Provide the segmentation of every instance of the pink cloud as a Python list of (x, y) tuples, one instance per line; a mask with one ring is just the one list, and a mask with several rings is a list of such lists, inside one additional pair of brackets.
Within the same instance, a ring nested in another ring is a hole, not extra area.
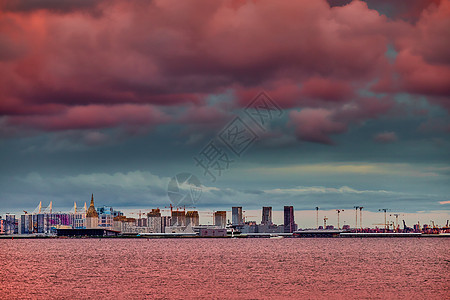
[(326, 79), (320, 78), (311, 78), (304, 82), (301, 91), (303, 97), (327, 101), (335, 101), (337, 102), (348, 101), (353, 98), (353, 90), (350, 86), (348, 82), (343, 81)]
[(24, 116), (12, 116), (7, 119), (7, 125), (15, 125), (24, 126), (51, 131), (56, 131), (78, 129), (99, 129), (120, 126), (131, 127), (155, 125), (169, 121), (169, 117), (163, 113), (148, 105), (138, 105), (124, 104), (122, 105), (109, 106), (99, 105), (77, 106), (68, 108), (66, 111), (60, 114), (41, 116), (42, 115)]
[(334, 144), (330, 136), (336, 134), (345, 133), (350, 124), (360, 124), (367, 120), (376, 118), (390, 111), (393, 105), (393, 101), (388, 98), (384, 99), (372, 98), (359, 98), (354, 101), (346, 103), (345, 105), (327, 109), (321, 108), (307, 108), (303, 109), (299, 112), (293, 111), (289, 114), (291, 124), (296, 128), (296, 136), (300, 139), (305, 141), (321, 143), (330, 145)]
[(340, 122), (333, 120), (332, 112), (324, 109), (304, 109), (299, 112), (295, 111), (291, 111), (290, 115), (290, 121), (295, 127), (297, 137), (302, 140), (312, 142), (327, 144), (333, 144), (333, 142), (328, 135), (341, 133), (347, 131), (347, 126)]
[[(234, 104), (244, 106), (263, 88), (284, 108), (305, 108), (292, 116), (294, 124), (316, 124), (318, 128), (298, 129), (297, 136), (306, 140), (331, 143), (329, 135), (344, 132), (348, 124), (359, 124), (389, 112), (394, 104), (390, 96), (401, 91), (429, 96), (430, 101), (448, 108), (449, 83), (448, 28), (450, 1), (415, 1), (410, 10), (397, 4), (398, 16), (415, 16), (416, 24), (389, 18), (369, 8), (365, 2), (354, 1), (344, 6), (331, 7), (326, 1), (222, 1), (156, 1), (139, 3), (122, 1), (96, 1), (92, 3), (45, 3), (40, 6), (23, 1), (7, 1), (0, 8), (0, 114), (10, 126), (52, 131), (57, 130), (152, 126), (167, 122), (168, 117), (160, 112), (160, 106), (182, 106), (172, 120), (188, 123), (213, 124), (222, 117), (221, 113), (205, 106), (208, 95), (233, 91), (239, 100)], [(384, 99), (361, 97), (358, 92), (372, 87), (374, 91), (388, 93)], [(392, 42), (398, 54), (393, 63), (384, 55)]]
[(382, 132), (384, 133), (380, 133), (374, 136), (374, 140), (377, 142), (382, 143), (390, 143), (395, 142), (399, 139), (398, 138), (395, 132)]

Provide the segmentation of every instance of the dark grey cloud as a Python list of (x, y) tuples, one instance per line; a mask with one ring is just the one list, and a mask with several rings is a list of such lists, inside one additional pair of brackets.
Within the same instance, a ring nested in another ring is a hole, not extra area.
[(32, 12), (38, 10), (46, 10), (57, 13), (69, 13), (79, 11), (95, 13), (100, 13), (97, 9), (98, 5), (105, 0), (2, 0), (0, 3), (0, 8), (5, 11), (18, 12)]

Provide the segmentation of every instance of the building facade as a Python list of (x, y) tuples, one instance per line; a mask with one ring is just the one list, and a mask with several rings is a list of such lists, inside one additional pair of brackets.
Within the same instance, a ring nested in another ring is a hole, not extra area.
[(173, 210), (171, 213), (171, 226), (186, 226), (186, 218), (185, 211)]
[(97, 209), (98, 217), (98, 226), (101, 227), (107, 228), (111, 228), (113, 227), (113, 223), (114, 217), (120, 216), (124, 214), (123, 213), (119, 211), (115, 211), (112, 207), (108, 206), (102, 206)]
[(221, 228), (225, 228), (227, 224), (226, 223), (226, 211), (216, 211), (214, 214), (214, 225)]
[(262, 210), (262, 219), (261, 224), (265, 225), (269, 225), (273, 224), (272, 221), (272, 207), (263, 207)]
[(292, 206), (284, 206), (284, 232), (287, 233), (293, 233), (295, 230), (296, 232), (296, 227), (294, 219), (294, 207)]
[(86, 228), (88, 229), (97, 228), (99, 224), (99, 220), (97, 211), (96, 210), (94, 205), (94, 201), (93, 194), (92, 195), (91, 202), (89, 207), (86, 213)]
[(242, 207), (232, 207), (232, 225), (237, 226), (242, 226), (244, 223), (243, 218)]
[(147, 214), (147, 225), (149, 229), (149, 232), (154, 233), (159, 233), (164, 232), (161, 226), (162, 222), (162, 219), (160, 209), (152, 209), (152, 211)]
[(198, 211), (187, 211), (186, 214), (186, 225), (197, 226), (199, 226), (199, 215)]

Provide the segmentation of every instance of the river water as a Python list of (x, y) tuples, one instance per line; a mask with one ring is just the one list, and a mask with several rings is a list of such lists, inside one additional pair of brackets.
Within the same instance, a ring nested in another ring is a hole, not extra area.
[(281, 239), (70, 239), (0, 240), (0, 299), (34, 298), (47, 299), (96, 299), (105, 298), (128, 299), (132, 298), (173, 299), (384, 299), (450, 299), (450, 238), (388, 238), (354, 239), (348, 238), (298, 239), (286, 238)]

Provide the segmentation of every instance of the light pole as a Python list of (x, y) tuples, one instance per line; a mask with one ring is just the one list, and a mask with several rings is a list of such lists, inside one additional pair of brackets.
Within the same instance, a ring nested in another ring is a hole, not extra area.
[(337, 221), (338, 229), (340, 229), (340, 212), (345, 210), (341, 209), (343, 210), (337, 209), (336, 208), (337, 213), (337, 217), (338, 217)]

